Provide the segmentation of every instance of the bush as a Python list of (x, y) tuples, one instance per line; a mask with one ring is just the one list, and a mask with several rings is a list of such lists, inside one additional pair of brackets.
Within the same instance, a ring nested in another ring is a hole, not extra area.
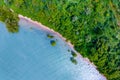
[(6, 26), (6, 27), (8, 30), (8, 31), (12, 33), (20, 31), (19, 30), (18, 22), (19, 20), (18, 15), (10, 10), (10, 9), (5, 6), (0, 6), (0, 21), (5, 22)]

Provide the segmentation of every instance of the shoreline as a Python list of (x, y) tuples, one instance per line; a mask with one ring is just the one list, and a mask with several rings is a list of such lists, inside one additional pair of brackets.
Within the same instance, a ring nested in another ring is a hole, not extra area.
[(57, 32), (52, 29), (51, 29), (48, 27), (37, 21), (32, 20), (32, 19), (27, 17), (20, 14), (17, 16), (21, 19), (23, 19), (30, 22), (35, 25), (39, 27), (36, 28), (41, 28), (48, 31), (48, 32), (52, 32), (54, 34), (58, 36), (67, 43), (67, 44), (70, 48), (71, 50), (75, 51), (75, 52), (79, 58), (81, 58), (89, 64), (93, 66), (99, 73), (99, 75), (100, 73), (102, 77), (103, 76), (105, 79), (106, 80), (107, 80), (105, 76), (102, 74), (97, 70), (97, 66), (95, 66), (93, 62), (89, 62), (91, 61), (87, 58), (82, 57), (82, 55), (74, 49), (74, 45), (70, 43), (72, 42), (68, 41), (70, 40), (66, 41), (66, 37), (65, 39), (61, 34)]
[[(25, 16), (23, 16), (19, 14), (20, 15), (18, 15), (20, 19), (24, 19), (31, 22), (36, 25), (38, 25), (42, 28), (48, 31), (52, 32), (57, 35), (63, 40), (66, 42), (66, 38), (64, 38), (61, 34), (57, 32), (52, 29), (50, 29), (50, 28), (45, 26), (41, 23), (36, 21), (33, 21), (32, 19)], [(67, 41), (67, 44), (73, 49), (74, 49), (74, 45), (69, 42), (71, 41)]]

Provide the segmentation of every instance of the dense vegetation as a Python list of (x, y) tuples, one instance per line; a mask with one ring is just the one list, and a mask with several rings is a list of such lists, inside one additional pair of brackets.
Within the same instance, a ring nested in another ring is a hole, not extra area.
[(19, 28), (18, 30), (18, 23), (19, 19), (17, 15), (17, 14), (14, 13), (8, 8), (6, 6), (0, 5), (0, 21), (5, 22), (7, 28), (9, 32), (14, 33), (14, 32), (18, 32)]
[[(91, 62), (94, 62), (100, 72), (104, 74), (108, 79), (109, 80), (120, 80), (120, 25), (119, 27), (120, 19), (120, 0), (5, 0), (6, 6), (10, 7), (11, 8), (17, 13), (31, 18), (34, 20), (38, 21), (51, 28), (58, 32), (71, 41), (71, 43), (75, 45), (75, 49), (79, 52), (85, 57), (89, 58)], [(73, 58), (70, 59), (74, 62)]]

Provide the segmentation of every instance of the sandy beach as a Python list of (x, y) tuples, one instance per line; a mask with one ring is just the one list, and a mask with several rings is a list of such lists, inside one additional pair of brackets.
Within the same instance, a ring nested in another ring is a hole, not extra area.
[[(79, 58), (81, 58), (89, 64), (93, 66), (94, 68), (98, 68), (91, 62), (90, 62), (88, 58), (84, 58), (80, 55), (81, 54), (74, 50), (74, 46), (74, 45), (69, 42), (71, 41), (68, 41), (66, 42), (66, 38), (65, 38), (60, 34), (59, 33), (54, 31), (55, 30), (48, 28), (50, 27), (47, 27), (36, 21), (34, 21), (30, 18), (23, 16), (19, 14), (19, 18), (22, 19), (23, 19), (32, 23), (37, 26), (39, 26), (38, 29), (40, 27), (41, 28), (48, 31), (48, 32), (52, 32), (54, 34), (58, 36), (67, 43), (70, 47), (70, 48), (76, 52)], [(104, 80), (106, 80), (106, 77), (105, 76), (101, 74), (104, 78)]]

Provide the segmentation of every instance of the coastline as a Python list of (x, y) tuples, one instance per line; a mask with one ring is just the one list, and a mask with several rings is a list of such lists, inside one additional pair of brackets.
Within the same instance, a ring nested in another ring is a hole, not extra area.
[[(55, 34), (61, 38), (61, 39), (65, 41), (70, 48), (76, 52), (78, 57), (81, 58), (89, 64), (91, 65), (96, 69), (98, 68), (93, 64), (95, 63), (89, 62), (91, 61), (87, 58), (81, 57), (83, 56), (74, 49), (74, 45), (69, 42), (71, 41), (66, 41), (66, 37), (65, 39), (61, 34), (57, 32), (52, 29), (48, 28), (50, 27), (45, 26), (41, 23), (36, 21), (34, 21), (30, 18), (27, 17), (20, 14), (17, 16), (21, 19), (23, 19), (30, 22), (35, 25), (40, 26), (37, 28), (41, 27), (43, 29), (49, 31), (47, 32), (51, 32)], [(103, 77), (107, 80), (105, 76), (104, 75), (100, 73)], [(98, 70), (98, 72), (99, 72), (99, 71)]]
[[(32, 19), (25, 16), (23, 16), (19, 14), (20, 15), (18, 15), (20, 19), (24, 19), (29, 21), (36, 25), (38, 25), (42, 28), (48, 31), (52, 32), (57, 35), (66, 42), (66, 38), (65, 38), (60, 34), (52, 29), (50, 29), (50, 28), (45, 26), (41, 23), (36, 21), (33, 21)], [(74, 46), (74, 45), (69, 42), (71, 41), (67, 41), (67, 43), (73, 50)]]

